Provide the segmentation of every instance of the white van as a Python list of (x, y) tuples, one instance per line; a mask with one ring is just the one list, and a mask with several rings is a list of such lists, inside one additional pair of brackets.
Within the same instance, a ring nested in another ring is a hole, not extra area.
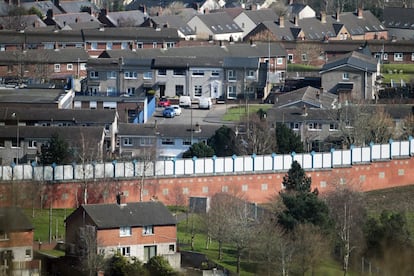
[(179, 101), (179, 106), (182, 107), (191, 107), (191, 103), (192, 104), (190, 96), (180, 96)]
[(202, 109), (210, 109), (212, 106), (212, 101), (210, 97), (201, 97), (199, 100), (199, 108)]

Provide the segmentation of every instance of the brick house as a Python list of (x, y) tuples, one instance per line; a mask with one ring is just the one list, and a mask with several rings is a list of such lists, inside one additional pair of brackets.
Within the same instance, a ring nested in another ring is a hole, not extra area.
[(34, 227), (21, 209), (16, 207), (2, 207), (0, 210), (0, 271), (5, 273), (4, 275), (33, 275), (40, 272), (40, 261), (33, 261), (33, 251)]
[(77, 256), (79, 252), (81, 234), (82, 230), (88, 227), (93, 230), (98, 254), (102, 254), (106, 257), (111, 257), (116, 251), (126, 257), (136, 257), (141, 261), (146, 262), (152, 257), (158, 255), (165, 256), (173, 267), (179, 267), (180, 263), (180, 255), (177, 251), (177, 247), (176, 220), (163, 203), (156, 201), (129, 203), (124, 203), (124, 194), (117, 194), (117, 203), (111, 204), (94, 204), (82, 205), (66, 218), (66, 256)]

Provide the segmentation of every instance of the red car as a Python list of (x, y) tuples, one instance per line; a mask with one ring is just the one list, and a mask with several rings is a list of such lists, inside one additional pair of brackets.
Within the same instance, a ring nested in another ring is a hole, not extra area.
[(171, 103), (169, 99), (165, 98), (161, 98), (158, 103), (158, 106), (161, 107), (167, 107), (171, 105)]

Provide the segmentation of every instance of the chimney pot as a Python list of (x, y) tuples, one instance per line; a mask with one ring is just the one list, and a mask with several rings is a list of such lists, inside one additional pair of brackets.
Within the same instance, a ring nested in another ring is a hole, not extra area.
[(280, 16), (279, 19), (279, 26), (280, 28), (284, 28), (285, 27), (284, 16)]

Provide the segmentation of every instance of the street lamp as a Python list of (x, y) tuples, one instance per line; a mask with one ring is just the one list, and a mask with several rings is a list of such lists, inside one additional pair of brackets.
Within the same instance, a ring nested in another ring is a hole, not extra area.
[(19, 120), (18, 116), (14, 111), (11, 116), (12, 116), (12, 118), (16, 119), (16, 123), (17, 127), (16, 132), (16, 142), (17, 152), (16, 161), (16, 165), (18, 165), (19, 161), (19, 151), (20, 147), (19, 142)]

